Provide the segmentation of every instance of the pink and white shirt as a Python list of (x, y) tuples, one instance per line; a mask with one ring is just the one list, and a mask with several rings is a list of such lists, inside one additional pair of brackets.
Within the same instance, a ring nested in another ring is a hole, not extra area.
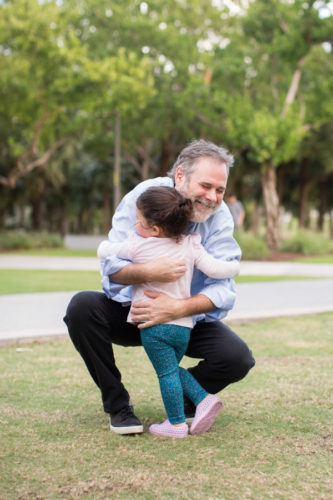
[[(182, 299), (190, 297), (190, 289), (194, 266), (208, 276), (216, 279), (231, 278), (239, 274), (240, 265), (238, 260), (226, 261), (222, 261), (210, 256), (201, 244), (201, 235), (193, 233), (183, 237), (178, 243), (173, 238), (153, 237), (143, 238), (135, 233), (131, 233), (125, 241), (117, 243), (113, 243), (108, 240), (102, 241), (98, 248), (98, 255), (100, 259), (104, 259), (110, 254), (115, 254), (119, 257), (125, 259), (130, 260), (134, 263), (145, 263), (161, 257), (167, 257), (186, 262), (186, 271), (184, 275), (176, 281), (170, 282), (148, 282), (132, 285), (132, 302), (136, 302), (144, 300), (151, 300), (144, 294), (144, 290), (164, 293), (176, 299)], [(192, 328), (193, 324), (192, 316), (189, 316), (171, 321), (168, 323)], [(131, 310), (128, 317), (128, 321), (131, 322)]]

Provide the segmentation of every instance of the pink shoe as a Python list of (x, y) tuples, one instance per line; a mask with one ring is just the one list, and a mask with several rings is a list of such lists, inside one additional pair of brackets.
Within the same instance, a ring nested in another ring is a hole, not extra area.
[(194, 419), (190, 429), (191, 434), (200, 434), (206, 431), (211, 427), (222, 408), (222, 402), (217, 396), (209, 394), (203, 401), (197, 405)]
[(177, 426), (173, 425), (167, 420), (160, 424), (152, 424), (149, 428), (149, 432), (158, 435), (171, 437), (178, 438), (183, 438), (188, 436), (188, 425), (186, 424), (183, 426)]

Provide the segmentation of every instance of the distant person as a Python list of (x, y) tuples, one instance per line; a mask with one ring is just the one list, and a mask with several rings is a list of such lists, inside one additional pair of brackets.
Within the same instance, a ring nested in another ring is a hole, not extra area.
[(229, 209), (232, 215), (234, 222), (234, 224), (235, 228), (239, 228), (243, 226), (243, 225), (245, 214), (244, 208), (241, 202), (237, 199), (236, 194), (232, 191), (231, 190), (227, 196), (226, 202)]
[[(149, 187), (137, 198), (136, 233), (131, 233), (127, 239), (119, 243), (113, 243), (108, 240), (102, 241), (98, 248), (98, 257), (104, 260), (111, 254), (115, 254), (124, 259), (139, 263), (150, 262), (153, 258), (166, 257), (174, 258), (186, 265), (186, 272), (178, 280), (164, 283), (158, 281), (132, 285), (132, 301), (148, 300), (145, 291), (166, 293), (177, 299), (185, 299), (190, 297), (190, 288), (194, 266), (208, 276), (216, 279), (231, 278), (239, 273), (239, 263), (237, 259), (229, 261), (215, 259), (208, 254), (200, 242), (201, 238), (198, 233), (186, 234), (193, 211), (193, 204), (172, 187)], [(187, 370), (178, 366), (187, 349), (193, 322), (192, 315), (147, 328), (144, 321), (139, 325), (142, 344), (152, 363), (158, 376), (163, 400), (168, 419), (161, 424), (153, 424), (148, 431), (154, 434), (178, 438), (182, 438), (188, 436), (188, 426), (185, 420), (183, 393), (191, 400), (196, 407), (195, 417), (190, 430), (192, 434), (201, 434), (210, 428), (222, 407), (222, 401), (216, 396), (208, 393)], [(132, 313), (130, 308), (128, 319), (129, 323), (135, 323), (132, 319)]]
[[(233, 307), (236, 297), (236, 287), (233, 279), (213, 279), (195, 268), (191, 284), (191, 297), (184, 299), (176, 299), (165, 293), (144, 292), (150, 300), (133, 302), (131, 308), (132, 318), (136, 324), (128, 323), (127, 319), (132, 299), (132, 285), (154, 281), (173, 282), (186, 273), (186, 266), (177, 260), (166, 257), (153, 259), (148, 264), (133, 263), (113, 255), (105, 260), (102, 266), (102, 282), (104, 293), (96, 291), (82, 291), (73, 296), (68, 306), (65, 318), (71, 340), (82, 357), (92, 378), (100, 389), (104, 411), (110, 415), (111, 430), (120, 434), (134, 434), (143, 431), (143, 425), (134, 413), (129, 394), (122, 381), (122, 375), (117, 367), (112, 344), (129, 347), (142, 345), (138, 324), (144, 322), (146, 327), (171, 322), (183, 317), (192, 316), (194, 322), (186, 355), (197, 360), (188, 370), (208, 393), (215, 394), (231, 384), (244, 378), (255, 363), (251, 352), (246, 343), (222, 321)], [(200, 234), (202, 244), (209, 254), (218, 259), (230, 261), (240, 259), (241, 251), (233, 235), (233, 223), (231, 214), (223, 200), (226, 188), (229, 170), (233, 163), (233, 156), (224, 148), (204, 140), (192, 141), (182, 150), (167, 177), (159, 177), (141, 182), (123, 198), (113, 217), (109, 240), (113, 242), (122, 242), (135, 230), (137, 198), (151, 186), (166, 186), (173, 187), (193, 202), (193, 212), (188, 232)], [(195, 416), (195, 405), (184, 396), (184, 409), (187, 422)]]

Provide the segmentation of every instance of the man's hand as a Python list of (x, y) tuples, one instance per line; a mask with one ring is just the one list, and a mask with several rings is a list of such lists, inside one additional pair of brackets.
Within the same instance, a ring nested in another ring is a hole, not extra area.
[(142, 329), (159, 324), (168, 322), (183, 316), (181, 304), (182, 300), (172, 298), (166, 294), (158, 292), (145, 291), (145, 295), (151, 299), (138, 302), (132, 304), (131, 314), (131, 319), (136, 323), (138, 323), (138, 328)]
[(145, 328), (159, 324), (169, 322), (180, 318), (210, 311), (216, 308), (214, 305), (206, 296), (200, 294), (184, 299), (176, 299), (171, 297), (164, 293), (145, 291), (145, 295), (151, 299), (138, 302), (132, 304), (131, 315), (132, 320), (136, 323), (139, 329)]
[(175, 281), (184, 275), (186, 271), (186, 265), (185, 261), (180, 261), (166, 257), (162, 257), (146, 263), (132, 263), (125, 266), (124, 268), (110, 276), (111, 281), (121, 284), (128, 285), (154, 281), (161, 282), (170, 282)]

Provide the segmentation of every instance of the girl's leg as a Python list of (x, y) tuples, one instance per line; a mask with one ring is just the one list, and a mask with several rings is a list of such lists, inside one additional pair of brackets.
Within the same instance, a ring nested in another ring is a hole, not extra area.
[(179, 328), (175, 325), (166, 325), (164, 324), (140, 330), (142, 343), (151, 361), (159, 379), (160, 388), (164, 404), (167, 414), (169, 422), (174, 425), (175, 424), (185, 423), (184, 407), (183, 402), (183, 389), (179, 375), (179, 369), (177, 357), (171, 341), (169, 339), (175, 337), (174, 332), (177, 331), (179, 335)]
[(193, 403), (196, 406), (209, 394), (197, 381), (191, 374), (189, 371), (179, 366), (179, 374), (184, 393)]
[[(187, 397), (190, 398), (196, 407), (195, 416), (190, 430), (191, 434), (200, 434), (208, 430), (213, 424), (222, 407), (222, 403), (218, 397), (207, 392), (188, 371), (179, 366), (179, 373), (184, 392)], [(176, 348), (176, 354), (178, 363), (184, 354), (184, 345), (179, 348)]]

